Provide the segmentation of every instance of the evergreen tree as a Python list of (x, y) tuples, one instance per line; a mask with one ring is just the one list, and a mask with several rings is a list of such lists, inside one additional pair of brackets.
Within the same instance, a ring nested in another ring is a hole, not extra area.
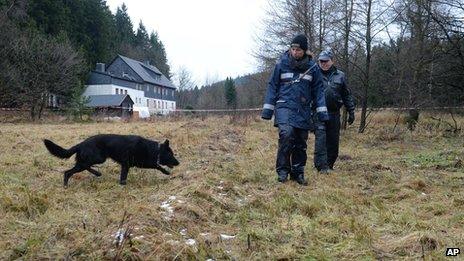
[(136, 33), (135, 38), (135, 47), (139, 48), (143, 51), (145, 52), (149, 50), (150, 48), (150, 40), (148, 34), (144, 25), (142, 21), (140, 21), (139, 26)]
[(158, 35), (156, 32), (152, 32), (150, 36), (150, 55), (151, 53), (150, 61), (153, 65), (154, 64), (169, 80), (171, 76), (170, 70), (170, 66), (167, 63), (167, 58), (165, 50), (163, 43), (159, 40)]
[(135, 44), (135, 37), (133, 29), (133, 25), (131, 20), (128, 14), (128, 10), (126, 5), (123, 3), (121, 7), (118, 7), (114, 18), (115, 19), (116, 33), (117, 40), (119, 47), (122, 45), (126, 44), (127, 45), (131, 45)]
[(61, 0), (29, 0), (29, 4), (28, 13), (31, 19), (30, 23), (33, 27), (46, 34), (54, 36), (60, 36), (60, 39), (66, 40), (68, 37), (75, 49), (82, 51), (89, 67), (99, 61), (108, 61), (113, 54), (115, 48), (114, 43), (115, 25), (113, 21), (113, 17), (105, 1), (101, 0), (75, 0), (71, 1)]
[(224, 85), (225, 87), (225, 95), (227, 106), (228, 108), (232, 109), (236, 109), (237, 107), (237, 95), (234, 82), (232, 79), (233, 78), (226, 78)]

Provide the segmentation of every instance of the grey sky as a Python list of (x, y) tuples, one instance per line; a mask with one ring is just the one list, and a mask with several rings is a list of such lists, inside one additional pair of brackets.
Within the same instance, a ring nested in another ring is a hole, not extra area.
[(193, 79), (199, 85), (224, 79), (229, 76), (234, 77), (255, 71), (254, 59), (251, 55), (251, 51), (255, 46), (253, 39), (253, 34), (258, 32), (258, 28), (264, 14), (264, 8), (267, 2), (266, 0), (199, 0), (195, 1), (183, 0), (106, 0), (110, 9), (114, 14), (117, 7), (125, 3), (135, 28), (137, 28), (140, 20), (142, 20), (148, 32), (157, 31), (160, 38), (165, 46), (171, 71), (175, 73), (179, 67), (183, 66), (192, 73)]

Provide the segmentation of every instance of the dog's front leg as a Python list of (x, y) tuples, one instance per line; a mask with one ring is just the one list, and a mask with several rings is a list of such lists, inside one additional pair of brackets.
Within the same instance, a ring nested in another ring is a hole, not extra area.
[(170, 175), (170, 172), (166, 170), (162, 167), (158, 165), (155, 167), (155, 168), (159, 170), (164, 174), (166, 175)]
[(120, 185), (126, 185), (127, 181), (126, 181), (129, 169), (129, 167), (125, 165), (122, 165), (121, 168), (120, 183), (119, 181)]

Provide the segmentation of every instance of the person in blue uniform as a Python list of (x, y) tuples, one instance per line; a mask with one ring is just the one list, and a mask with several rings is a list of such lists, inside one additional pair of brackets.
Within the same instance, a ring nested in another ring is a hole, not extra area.
[(328, 116), (323, 89), (322, 73), (317, 65), (308, 54), (308, 42), (305, 35), (299, 34), (293, 38), (289, 50), (285, 52), (275, 66), (267, 86), (267, 90), (261, 117), (266, 120), (270, 120), (274, 114), (274, 126), (278, 127), (279, 137), (276, 165), (276, 170), (279, 182), (285, 183), (289, 177), (301, 185), (307, 185), (304, 175), (304, 170), (307, 159), (306, 147), (307, 148), (308, 131), (314, 128), (312, 118), (311, 103), (315, 104), (316, 108), (316, 114), (319, 121), (324, 122), (328, 120)]
[(326, 122), (321, 122), (316, 118), (314, 119), (315, 125), (314, 165), (319, 172), (326, 174), (334, 169), (334, 165), (338, 157), (339, 151), (340, 125), (340, 109), (344, 104), (349, 115), (347, 123), (351, 125), (355, 119), (354, 109), (355, 111), (355, 102), (348, 87), (347, 87), (345, 74), (335, 66), (333, 61), (334, 55), (329, 49), (321, 52), (318, 58), (323, 77), (324, 89), (326, 104), (328, 110), (329, 120)]

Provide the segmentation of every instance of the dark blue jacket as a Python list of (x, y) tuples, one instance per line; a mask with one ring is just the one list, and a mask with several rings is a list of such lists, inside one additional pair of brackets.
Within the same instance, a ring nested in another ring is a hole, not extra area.
[(309, 130), (313, 128), (311, 116), (311, 102), (315, 103), (319, 120), (324, 121), (328, 121), (328, 115), (325, 101), (322, 74), (319, 67), (310, 59), (308, 60), (310, 71), (299, 80), (300, 76), (305, 72), (296, 69), (292, 69), (290, 65), (290, 53), (287, 51), (276, 65), (272, 75), (268, 83), (267, 91), (263, 108), (262, 118), (270, 120), (275, 110), (275, 120), (274, 125), (284, 124), (288, 124), (294, 127)]
[(327, 73), (323, 73), (324, 89), (325, 90), (326, 104), (329, 113), (340, 113), (340, 108), (344, 105), (349, 113), (355, 111), (355, 102), (353, 97), (348, 87), (347, 87), (345, 74), (334, 66), (333, 65)]

